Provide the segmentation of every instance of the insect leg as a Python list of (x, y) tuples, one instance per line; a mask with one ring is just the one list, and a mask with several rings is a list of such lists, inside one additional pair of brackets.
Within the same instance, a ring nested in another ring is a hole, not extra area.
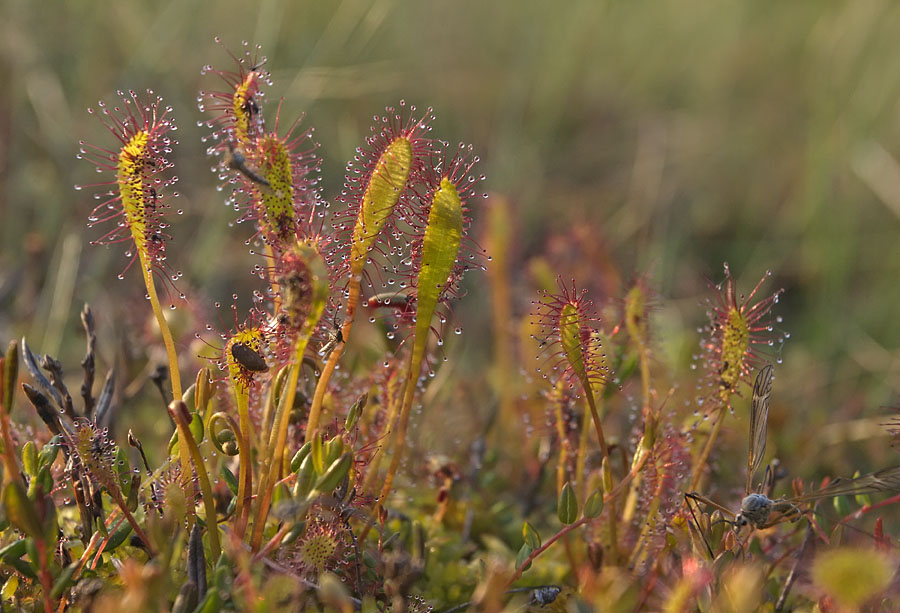
[[(693, 519), (688, 521), (689, 525), (689, 530), (693, 533), (694, 529), (699, 534), (709, 554), (711, 560), (715, 560), (715, 555), (706, 537), (694, 510), (694, 506), (699, 502), (694, 497), (687, 493), (684, 494), (685, 501), (685, 505), (688, 509)], [(689, 502), (693, 500), (693, 504)]]

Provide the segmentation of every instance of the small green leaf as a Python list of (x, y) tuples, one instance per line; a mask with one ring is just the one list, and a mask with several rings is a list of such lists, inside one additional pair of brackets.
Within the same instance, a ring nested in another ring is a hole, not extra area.
[(523, 568), (522, 567), (526, 560), (532, 553), (534, 549), (526, 543), (523, 544), (518, 553), (516, 561), (516, 569), (520, 568), (524, 571), (531, 567), (531, 562), (527, 563), (529, 564)]
[(0, 549), (0, 561), (4, 562), (8, 559), (19, 558), (26, 552), (26, 539), (20, 539)]
[(140, 472), (136, 472), (131, 475), (131, 480), (129, 492), (126, 501), (126, 508), (132, 513), (136, 511), (138, 506), (139, 501), (138, 496), (142, 478)]
[(123, 496), (127, 498), (131, 491), (132, 473), (130, 465), (126, 451), (122, 447), (118, 447), (116, 453), (115, 467), (117, 474), (118, 484)]
[(12, 567), (18, 572), (24, 576), (31, 579), (37, 579), (37, 572), (35, 567), (29, 562), (20, 558), (11, 558), (5, 561), (5, 563)]
[(523, 541), (535, 550), (541, 546), (541, 539), (538, 533), (530, 523), (526, 521), (523, 525)]
[(0, 596), (2, 596), (3, 600), (13, 600), (15, 596), (15, 593), (19, 584), (18, 576), (12, 573), (0, 591)]
[(348, 412), (344, 425), (345, 431), (349, 431), (355, 427), (367, 403), (368, 393), (364, 393), (353, 404)]
[(603, 459), (601, 466), (601, 471), (603, 490), (606, 493), (610, 493), (613, 488), (612, 472), (608, 456)]
[[(199, 413), (195, 412), (191, 414), (191, 421), (189, 427), (192, 434), (197, 445), (200, 445), (204, 439), (204, 426), (202, 417)], [(193, 392), (191, 396), (193, 399)]]
[(340, 435), (336, 435), (324, 445), (324, 463), (326, 466), (330, 466), (340, 457), (343, 452), (344, 448), (343, 440)]
[(38, 467), (38, 460), (37, 447), (33, 441), (28, 441), (23, 445), (21, 453), (24, 471), (30, 477), (34, 477), (37, 475)]
[(182, 401), (186, 404), (188, 412), (193, 412), (195, 408), (196, 382), (184, 390), (182, 396)]
[(49, 467), (45, 466), (40, 468), (37, 477), (32, 482), (41, 487), (42, 491), (49, 492), (53, 490), (54, 483), (52, 474)]
[(3, 490), (3, 503), (9, 519), (13, 525), (27, 535), (33, 537), (41, 537), (41, 527), (34, 504), (28, 498), (23, 485), (17, 481), (10, 481)]
[(63, 569), (54, 582), (51, 593), (51, 598), (55, 600), (61, 597), (63, 593), (72, 583), (72, 579), (75, 572), (80, 566), (79, 562), (75, 561)]
[(320, 475), (324, 473), (325, 468), (325, 464), (322, 440), (318, 434), (315, 434), (312, 439), (311, 456), (316, 473)]
[(584, 516), (590, 518), (594, 518), (598, 516), (602, 513), (604, 505), (604, 497), (602, 491), (596, 490), (590, 495), (585, 503), (584, 512)]
[(42, 467), (46, 466), (48, 467), (52, 465), (58, 454), (60, 446), (61, 438), (58, 434), (52, 438), (48, 443), (43, 446), (38, 456), (38, 465)]
[(315, 484), (315, 490), (321, 493), (331, 493), (348, 474), (353, 462), (353, 457), (351, 453), (347, 452), (334, 462)]
[(239, 485), (238, 481), (236, 477), (233, 473), (228, 467), (223, 465), (221, 473), (228, 487), (233, 495), (237, 496), (239, 489)]
[(566, 525), (573, 523), (577, 519), (578, 513), (578, 504), (575, 492), (568, 481), (566, 482), (561, 491), (559, 496), (557, 510), (559, 520)]
[(297, 478), (292, 493), (295, 498), (307, 496), (312, 489), (316, 479), (315, 469), (312, 456), (308, 455), (301, 463), (301, 465), (297, 472)]
[(116, 549), (123, 544), (132, 531), (132, 527), (129, 522), (125, 521), (114, 531), (107, 544), (104, 550), (108, 552)]
[(311, 440), (302, 446), (298, 450), (292, 459), (290, 464), (291, 472), (297, 472), (299, 469), (303, 461), (309, 454), (311, 450)]

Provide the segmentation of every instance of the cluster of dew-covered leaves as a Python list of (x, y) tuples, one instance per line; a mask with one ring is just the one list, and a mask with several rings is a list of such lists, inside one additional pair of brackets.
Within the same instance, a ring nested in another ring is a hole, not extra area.
[[(223, 324), (204, 323), (194, 309), (174, 335), (159, 308), (154, 279), (179, 297), (166, 251), (172, 185), (173, 112), (152, 94), (123, 93), (119, 104), (97, 108), (116, 145), (82, 145), (80, 154), (104, 173), (89, 224), (112, 223), (96, 244), (126, 244), (127, 269), (140, 268), (158, 328), (131, 340), (131, 367), (109, 367), (101, 384), (96, 373), (103, 347), (123, 340), (98, 337), (91, 308), (81, 311), (86, 343), (79, 388), (57, 359), (13, 341), (2, 360), (3, 497), (0, 542), (0, 597), (6, 607), (67, 610), (302, 610), (367, 611), (762, 610), (818, 607), (822, 611), (891, 609), (897, 605), (896, 548), (885, 519), (897, 497), (874, 499), (872, 493), (897, 489), (897, 471), (889, 469), (836, 486), (785, 479), (787, 471), (773, 462), (764, 477), (752, 474), (765, 449), (766, 425), (750, 386), (766, 364), (780, 364), (784, 333), (768, 272), (745, 297), (727, 265), (722, 283), (709, 287), (706, 324), (692, 369), (664, 363), (654, 312), (664, 299), (654, 294), (649, 276), (636, 279), (613, 296), (598, 279), (556, 276), (568, 263), (551, 249), (523, 261), (514, 247), (514, 206), (498, 195), (482, 201), (473, 149), (432, 137), (433, 114), (404, 103), (387, 108), (347, 166), (344, 189), (329, 203), (320, 186), (321, 163), (312, 130), (270, 112), (264, 92), (273, 82), (260, 51), (247, 45), (229, 70), (202, 68), (214, 88), (197, 96), (214, 172), (243, 233), (233, 238), (258, 258), (248, 312), (237, 293)], [(465, 296), (464, 273), (488, 268), (468, 290), (490, 297), (491, 337), (444, 343), (451, 301)], [(759, 481), (768, 501), (808, 493), (772, 515), (771, 526), (741, 526), (741, 500)], [(830, 517), (812, 513), (818, 491), (845, 495), (821, 503), (837, 510)], [(167, 425), (165, 441), (155, 437), (138, 412)], [(730, 445), (748, 422), (756, 424), (747, 444)], [(533, 304), (521, 303), (519, 284), (539, 292)], [(491, 347), (492, 364), (482, 364), (472, 345)], [(94, 305), (106, 317), (119, 317), (116, 304)], [(207, 299), (197, 280), (189, 297), (194, 304)], [(779, 411), (777, 383), (764, 411)], [(474, 241), (470, 213), (483, 221)], [(193, 384), (180, 386), (181, 372), (190, 372)], [(168, 369), (159, 362), (165, 344)]]

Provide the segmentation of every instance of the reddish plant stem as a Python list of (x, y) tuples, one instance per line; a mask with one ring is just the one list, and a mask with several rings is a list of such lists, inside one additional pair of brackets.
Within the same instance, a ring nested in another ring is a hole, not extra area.
[(44, 609), (45, 613), (52, 613), (52, 605), (51, 594), (53, 581), (47, 566), (47, 553), (45, 541), (41, 538), (35, 538), (35, 544), (37, 549), (39, 561), (39, 576), (42, 587), (42, 593)]
[[(531, 563), (536, 558), (558, 540), (575, 529), (586, 524), (594, 519), (583, 516), (583, 517), (569, 525), (565, 526), (558, 532), (547, 540), (542, 546), (532, 552), (515, 571), (507, 583), (507, 588), (520, 578), (525, 570)], [(611, 503), (621, 491), (634, 477), (641, 469), (646, 460), (646, 455), (638, 465), (633, 468), (617, 485), (613, 490), (604, 496), (604, 502)], [(611, 522), (616, 521), (611, 516)]]

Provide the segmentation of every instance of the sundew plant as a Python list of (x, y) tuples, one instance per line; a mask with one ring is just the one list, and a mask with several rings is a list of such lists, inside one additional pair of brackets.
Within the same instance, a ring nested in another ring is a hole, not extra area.
[[(88, 222), (84, 240), (123, 255), (119, 277), (140, 276), (154, 329), (128, 350), (143, 375), (132, 380), (104, 360), (102, 348), (126, 342), (98, 328), (95, 317), (115, 316), (117, 305), (96, 303), (80, 310), (86, 348), (78, 373), (24, 338), (10, 342), (0, 362), (1, 505), (0, 596), (4, 609), (56, 611), (605, 611), (898, 610), (896, 503), (900, 501), (900, 466), (810, 480), (766, 453), (770, 417), (792, 418), (779, 399), (787, 383), (778, 376), (785, 341), (776, 271), (747, 286), (726, 264), (720, 284), (711, 283), (694, 367), (679, 375), (663, 353), (654, 312), (664, 302), (648, 274), (637, 277), (621, 296), (590, 296), (597, 279), (577, 277), (549, 253), (536, 270), (534, 292), (513, 286), (516, 206), (497, 194), (488, 198), (476, 148), (432, 131), (436, 112), (401, 100), (379, 114), (348, 165), (340, 193), (326, 194), (318, 145), (309, 119), (271, 98), (275, 84), (259, 49), (247, 44), (223, 66), (205, 65), (197, 109), (173, 109), (149, 89), (119, 92), (89, 111), (100, 123), (85, 123), (77, 155), (87, 178), (74, 192)], [(223, 201), (235, 211), (226, 249), (244, 249), (255, 259), (250, 295), (235, 292), (230, 305), (217, 304), (201, 280), (186, 279), (167, 255), (179, 216), (177, 184), (204, 182), (202, 177), (177, 177), (176, 117), (194, 112)], [(492, 298), (489, 337), (464, 335), (454, 305), (481, 289)], [(466, 343), (490, 345), (494, 364), (472, 365)], [(739, 446), (723, 443), (728, 432), (742, 432)], [(147, 418), (167, 433), (161, 438), (145, 428)], [(897, 420), (885, 417), (885, 429), (896, 438)]]

